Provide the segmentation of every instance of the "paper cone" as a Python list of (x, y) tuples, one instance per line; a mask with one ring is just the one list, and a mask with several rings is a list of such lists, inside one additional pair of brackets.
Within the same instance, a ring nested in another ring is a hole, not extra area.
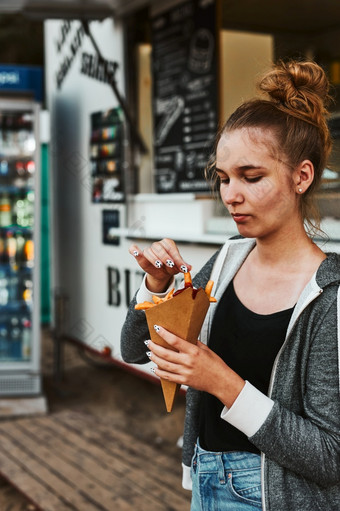
[[(155, 324), (163, 327), (178, 336), (192, 343), (196, 344), (205, 316), (209, 308), (210, 302), (208, 297), (201, 287), (197, 292), (189, 287), (171, 299), (170, 299), (158, 305), (146, 310), (146, 317), (150, 333), (151, 340), (159, 345), (172, 349), (157, 333), (154, 329)], [(180, 386), (176, 383), (161, 379), (161, 383), (167, 411), (171, 412), (177, 392)]]

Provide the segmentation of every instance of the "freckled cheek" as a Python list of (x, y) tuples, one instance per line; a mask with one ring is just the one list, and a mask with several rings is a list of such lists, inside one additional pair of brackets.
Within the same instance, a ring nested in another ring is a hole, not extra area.
[(271, 182), (266, 179), (264, 179), (259, 182), (255, 184), (248, 184), (246, 187), (246, 192), (249, 199), (261, 203), (273, 200), (275, 200), (276, 192), (275, 188)]
[(277, 217), (282, 219), (292, 212), (294, 205), (289, 194), (286, 194), (282, 191), (276, 191), (276, 192), (263, 197), (263, 199), (261, 202), (261, 206), (269, 213)]
[(273, 184), (269, 179), (263, 179), (262, 181), (256, 184), (256, 186), (247, 186), (247, 196), (252, 202), (264, 207), (271, 207), (280, 208), (285, 207), (287, 203), (291, 201), (291, 195), (285, 186), (280, 186)]

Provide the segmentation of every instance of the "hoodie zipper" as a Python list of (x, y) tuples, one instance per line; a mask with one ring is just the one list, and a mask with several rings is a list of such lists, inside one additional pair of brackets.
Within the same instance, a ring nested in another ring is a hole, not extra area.
[[(271, 397), (276, 371), (280, 357), (286, 345), (297, 322), (302, 313), (310, 303), (314, 301), (317, 297), (321, 295), (324, 289), (319, 288), (317, 292), (310, 296), (307, 302), (303, 304), (291, 327), (289, 332), (286, 337), (275, 359), (272, 370), (269, 385), (268, 393), (268, 397)], [(261, 482), (262, 504), (262, 511), (266, 511), (265, 494), (264, 466), (265, 460), (265, 453), (261, 452)]]

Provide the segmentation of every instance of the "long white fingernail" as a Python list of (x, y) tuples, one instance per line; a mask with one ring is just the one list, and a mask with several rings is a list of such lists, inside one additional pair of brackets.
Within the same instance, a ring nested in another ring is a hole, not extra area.
[(175, 263), (171, 260), (169, 259), (167, 260), (166, 261), (166, 265), (171, 268), (174, 267)]
[(188, 271), (187, 266), (183, 265), (182, 264), (180, 268), (182, 272), (187, 273)]
[(160, 331), (160, 327), (158, 325), (154, 325), (154, 328), (157, 333)]
[(161, 268), (163, 264), (160, 260), (156, 260), (155, 263), (155, 265), (157, 268)]
[(148, 348), (150, 341), (150, 340), (145, 340), (144, 343)]
[(134, 249), (133, 254), (136, 258), (139, 254), (140, 253), (136, 250), (135, 251)]
[(151, 351), (147, 351), (146, 354), (148, 357), (149, 358), (151, 358), (152, 352)]

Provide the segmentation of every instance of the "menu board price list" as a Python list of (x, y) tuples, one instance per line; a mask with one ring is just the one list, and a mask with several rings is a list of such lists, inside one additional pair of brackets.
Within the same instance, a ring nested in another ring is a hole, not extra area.
[(218, 102), (216, 42), (216, 6), (214, 0), (190, 0), (154, 18), (152, 23), (153, 45), (154, 124), (155, 128), (154, 139), (155, 148), (156, 188), (158, 192), (206, 192), (209, 187), (204, 178), (204, 170), (214, 143), (218, 120)]

